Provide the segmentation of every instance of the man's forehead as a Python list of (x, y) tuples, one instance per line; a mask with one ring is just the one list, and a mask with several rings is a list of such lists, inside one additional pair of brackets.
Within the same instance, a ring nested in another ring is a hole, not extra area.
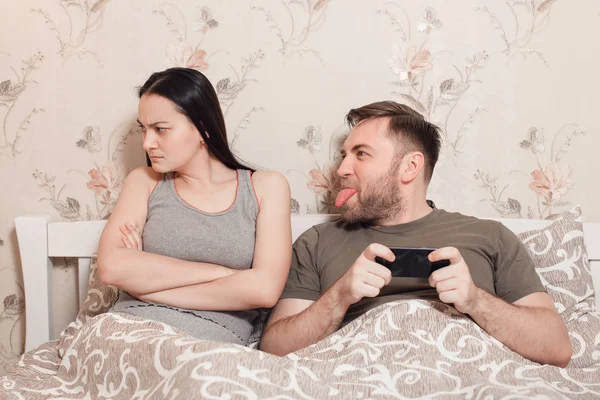
[(382, 141), (390, 141), (387, 132), (388, 130), (389, 118), (378, 118), (376, 119), (364, 120), (351, 130), (348, 136), (344, 142), (344, 149), (351, 150), (356, 144), (365, 144), (373, 146)]

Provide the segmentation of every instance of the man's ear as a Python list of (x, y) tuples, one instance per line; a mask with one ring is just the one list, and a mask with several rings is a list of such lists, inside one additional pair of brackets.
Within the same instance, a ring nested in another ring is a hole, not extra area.
[(422, 153), (418, 151), (407, 153), (403, 158), (400, 168), (401, 174), (400, 178), (402, 183), (407, 184), (415, 180), (419, 175), (423, 169), (425, 163), (425, 159)]

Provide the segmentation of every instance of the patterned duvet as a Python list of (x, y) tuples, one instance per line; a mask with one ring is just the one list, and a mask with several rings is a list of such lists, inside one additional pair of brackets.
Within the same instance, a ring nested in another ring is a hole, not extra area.
[(139, 399), (187, 399), (196, 398), (219, 399), (332, 399), (398, 398), (483, 399), (501, 398), (521, 399), (600, 399), (600, 314), (592, 310), (591, 301), (581, 305), (578, 317), (567, 323), (575, 350), (569, 367), (563, 369), (529, 362), (506, 348), (453, 308), (439, 303), (416, 300), (406, 300), (386, 304), (374, 309), (319, 343), (285, 357), (277, 357), (249, 348), (194, 339), (166, 325), (124, 314), (104, 313), (88, 319), (80, 318), (69, 326), (58, 341), (49, 342), (24, 355), (9, 375), (0, 378), (0, 399), (85, 399), (108, 398)]

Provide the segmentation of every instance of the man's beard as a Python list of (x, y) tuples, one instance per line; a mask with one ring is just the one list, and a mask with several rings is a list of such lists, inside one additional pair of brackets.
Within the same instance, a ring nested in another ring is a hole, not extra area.
[(406, 201), (401, 192), (399, 186), (397, 172), (399, 166), (395, 162), (385, 175), (380, 178), (373, 178), (366, 182), (359, 192), (356, 193), (357, 198), (357, 202), (353, 207), (349, 207), (346, 203), (342, 208), (341, 218), (346, 222), (351, 224), (360, 223), (367, 225), (376, 225), (384, 221), (395, 217), (404, 210)]

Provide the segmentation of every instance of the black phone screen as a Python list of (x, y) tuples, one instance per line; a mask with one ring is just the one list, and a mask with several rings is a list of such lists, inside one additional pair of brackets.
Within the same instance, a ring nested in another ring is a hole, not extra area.
[(437, 249), (431, 248), (417, 248), (395, 247), (390, 247), (396, 257), (395, 261), (390, 262), (380, 257), (376, 257), (375, 261), (391, 270), (392, 277), (415, 278), (428, 278), (433, 271), (444, 267), (450, 265), (449, 260), (442, 260), (431, 263), (428, 259), (428, 254)]

